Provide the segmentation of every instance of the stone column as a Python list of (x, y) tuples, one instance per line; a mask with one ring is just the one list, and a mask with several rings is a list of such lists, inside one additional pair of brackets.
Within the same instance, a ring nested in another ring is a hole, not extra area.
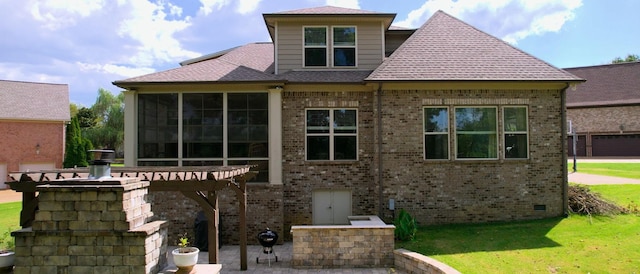
[(15, 274), (30, 273), (107, 273), (157, 273), (166, 266), (167, 236), (167, 223), (163, 221), (150, 221), (153, 216), (150, 205), (146, 200), (149, 182), (134, 178), (110, 178), (108, 179), (90, 180), (82, 179), (53, 181), (49, 184), (37, 187), (39, 204), (32, 227), (12, 232), (16, 239), (16, 247)]

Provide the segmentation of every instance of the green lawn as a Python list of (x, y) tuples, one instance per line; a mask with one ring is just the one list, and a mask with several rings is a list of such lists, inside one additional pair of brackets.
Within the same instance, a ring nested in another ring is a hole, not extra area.
[(10, 203), (0, 203), (0, 212), (3, 212), (0, 215), (0, 250), (6, 249), (6, 241), (12, 240), (9, 232), (19, 229), (19, 219), (21, 208), (21, 202), (12, 202)]
[[(429, 226), (420, 228), (414, 242), (397, 243), (397, 246), (418, 252), (443, 262), (464, 273), (640, 273), (640, 216), (630, 214), (607, 217), (598, 216), (591, 218), (574, 214), (569, 217), (530, 221), (505, 223)], [(631, 201), (637, 205), (640, 198), (640, 185), (600, 185), (588, 187), (599, 193), (606, 199), (616, 202), (626, 207)]]
[[(577, 164), (577, 171), (581, 173), (619, 177), (636, 179), (640, 179), (640, 163), (581, 163), (578, 159)], [(568, 166), (570, 173), (573, 169), (573, 164), (570, 160)]]

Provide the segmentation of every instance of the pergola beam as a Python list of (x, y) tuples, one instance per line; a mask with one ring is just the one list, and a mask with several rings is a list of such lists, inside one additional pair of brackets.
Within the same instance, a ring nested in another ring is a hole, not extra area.
[[(246, 165), (244, 166), (219, 166), (197, 167), (159, 167), (111, 168), (111, 177), (137, 177), (150, 182), (149, 191), (178, 191), (198, 203), (203, 210), (207, 219), (211, 221), (208, 226), (209, 263), (218, 263), (218, 228), (219, 222), (218, 199), (217, 192), (228, 187), (235, 191), (239, 204), (239, 229), (241, 264), (241, 270), (247, 270), (247, 246), (246, 223), (247, 198), (246, 193), (246, 182), (256, 176), (257, 172), (248, 171), (252, 166)], [(12, 189), (23, 194), (22, 209), (20, 223), (23, 228), (31, 226), (39, 200), (35, 195), (36, 187), (54, 180), (72, 179), (76, 178), (81, 179), (88, 178), (89, 172), (88, 168), (75, 168), (73, 169), (47, 170), (28, 172), (13, 172), (9, 175), (13, 181), (8, 183)], [(97, 183), (103, 180), (97, 179)], [(108, 182), (108, 178), (103, 181)]]

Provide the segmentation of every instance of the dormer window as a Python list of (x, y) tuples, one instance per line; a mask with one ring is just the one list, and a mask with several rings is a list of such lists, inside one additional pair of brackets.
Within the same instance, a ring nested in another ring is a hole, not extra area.
[(304, 63), (305, 67), (327, 67), (327, 27), (304, 27)]
[(329, 27), (323, 26), (308, 26), (303, 28), (304, 32), (304, 67), (327, 67), (330, 59), (332, 67), (356, 67), (356, 26), (336, 26), (331, 28), (331, 36), (327, 35)]
[(340, 66), (356, 66), (356, 27), (333, 27), (333, 65), (337, 67)]

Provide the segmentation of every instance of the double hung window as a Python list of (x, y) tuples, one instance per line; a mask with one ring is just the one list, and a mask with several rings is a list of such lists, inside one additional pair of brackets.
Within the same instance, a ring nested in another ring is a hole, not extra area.
[(457, 159), (497, 159), (497, 151), (498, 147), (497, 142), (497, 107), (455, 107), (456, 152)]
[(527, 112), (527, 108), (523, 106), (518, 107), (504, 107), (503, 110), (504, 144), (504, 158), (528, 158), (528, 127), (527, 123), (528, 119)]
[(337, 67), (338, 66), (356, 66), (356, 27), (333, 27), (333, 65)]
[(353, 109), (309, 109), (306, 113), (306, 152), (307, 160), (357, 160), (357, 110)]
[(428, 107), (424, 109), (424, 147), (425, 159), (449, 159), (449, 118), (448, 113), (449, 111), (447, 107)]
[(304, 63), (305, 67), (327, 67), (327, 27), (304, 27)]

